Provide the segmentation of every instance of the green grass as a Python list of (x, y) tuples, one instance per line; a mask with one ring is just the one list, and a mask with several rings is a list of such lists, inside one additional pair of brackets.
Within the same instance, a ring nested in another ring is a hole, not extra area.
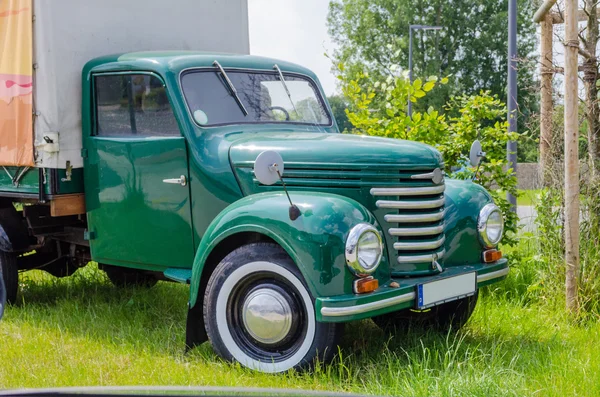
[[(179, 385), (295, 388), (353, 392), (378, 395), (453, 396), (600, 395), (600, 324), (575, 325), (562, 315), (562, 305), (539, 305), (512, 298), (501, 288), (495, 292), (485, 290), (471, 321), (460, 333), (447, 335), (409, 333), (388, 336), (367, 320), (348, 326), (338, 355), (331, 365), (321, 366), (310, 372), (273, 375), (256, 373), (218, 359), (207, 343), (187, 354), (183, 353), (187, 292), (186, 286), (162, 282), (150, 289), (117, 289), (111, 286), (97, 268), (88, 266), (69, 278), (57, 279), (38, 271), (25, 273), (20, 303), (8, 309), (0, 325), (0, 388), (105, 385)], [(519, 279), (509, 279), (506, 288), (511, 288)]]
[(517, 205), (524, 206), (531, 206), (536, 204), (537, 202), (537, 196), (538, 196), (540, 192), (539, 188), (538, 190), (519, 190), (519, 196), (517, 199)]
[[(519, 189), (518, 191), (519, 197), (517, 197), (517, 206), (532, 206), (536, 204), (538, 200), (538, 196), (541, 191), (540, 189), (534, 190), (523, 190)], [(500, 194), (504, 194), (502, 190), (499, 190)]]

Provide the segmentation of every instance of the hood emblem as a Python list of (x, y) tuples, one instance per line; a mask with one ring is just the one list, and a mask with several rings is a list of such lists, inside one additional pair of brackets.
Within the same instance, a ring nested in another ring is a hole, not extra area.
[(430, 179), (432, 180), (434, 184), (438, 185), (442, 183), (444, 179), (443, 173), (440, 168), (436, 168), (432, 172), (421, 174), (413, 175), (412, 174), (411, 179)]

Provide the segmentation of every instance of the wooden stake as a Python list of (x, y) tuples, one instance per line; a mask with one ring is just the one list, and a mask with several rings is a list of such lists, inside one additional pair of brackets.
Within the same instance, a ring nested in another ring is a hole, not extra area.
[(551, 153), (552, 131), (552, 115), (553, 111), (552, 90), (552, 82), (554, 71), (552, 63), (553, 57), (553, 28), (552, 17), (549, 12), (542, 21), (541, 26), (541, 52), (540, 56), (541, 94), (540, 125), (540, 162), (540, 169), (539, 169), (542, 186), (548, 187), (551, 181), (550, 159)]
[(579, 179), (578, 142), (578, 50), (579, 46), (577, 17), (578, 13), (578, 0), (565, 0), (565, 68), (564, 129), (565, 192), (565, 233), (566, 293), (566, 304), (568, 312), (575, 313), (579, 311), (578, 296), (579, 252)]
[(599, 29), (597, 15), (597, 0), (585, 0), (585, 8), (589, 15), (587, 22), (585, 48), (589, 54), (584, 61), (584, 74), (583, 78), (586, 91), (586, 118), (588, 123), (587, 130), (589, 167), (591, 175), (595, 176), (600, 154), (600, 148), (598, 144), (598, 138), (600, 135), (600, 109), (598, 103), (598, 89), (596, 85), (598, 78), (598, 62), (596, 56), (596, 51), (598, 40)]

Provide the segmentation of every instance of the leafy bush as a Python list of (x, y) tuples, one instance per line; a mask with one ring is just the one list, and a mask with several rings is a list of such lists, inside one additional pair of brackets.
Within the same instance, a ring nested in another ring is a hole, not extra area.
[[(489, 190), (495, 201), (504, 214), (506, 225), (503, 244), (515, 244), (518, 220), (516, 214), (510, 211), (510, 205), (504, 196), (507, 191), (517, 197), (516, 176), (506, 161), (506, 145), (508, 141), (522, 139), (523, 135), (515, 132), (509, 134), (506, 118), (507, 108), (498, 98), (483, 90), (477, 95), (453, 97), (444, 109), (438, 110), (431, 107), (424, 112), (414, 111), (411, 118), (407, 113), (407, 104), (410, 97), (411, 102), (416, 103), (439, 85), (448, 84), (448, 79), (431, 76), (425, 80), (417, 79), (411, 84), (406, 72), (395, 76), (389, 76), (383, 80), (371, 79), (367, 73), (359, 72), (352, 78), (345, 77), (347, 73), (340, 73), (342, 90), (350, 105), (346, 112), (354, 128), (351, 132), (385, 137), (418, 141), (434, 146), (440, 151), (444, 159), (446, 172), (451, 178), (468, 179), (475, 177), (475, 182)], [(480, 139), (486, 157), (478, 169), (471, 167), (468, 161), (468, 155), (472, 142), (476, 139)], [(344, 71), (344, 65), (339, 65), (340, 71)]]

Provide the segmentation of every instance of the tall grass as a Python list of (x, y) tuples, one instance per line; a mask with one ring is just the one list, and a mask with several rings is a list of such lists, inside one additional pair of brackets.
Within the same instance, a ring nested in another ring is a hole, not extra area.
[(573, 323), (551, 305), (527, 293), (531, 266), (516, 265), (507, 281), (485, 289), (472, 319), (462, 331), (445, 335), (413, 333), (385, 334), (369, 320), (349, 324), (335, 360), (330, 365), (317, 364), (313, 371), (302, 373), (293, 372), (277, 375), (260, 374), (217, 359), (208, 343), (185, 355), (183, 350), (188, 287), (160, 281), (154, 288), (115, 289), (105, 278), (103, 273), (93, 266), (88, 266), (69, 278), (57, 279), (39, 271), (24, 273), (20, 304), (8, 308), (5, 319), (0, 324), (0, 388), (99, 385), (198, 385), (293, 388), (355, 392), (374, 395), (455, 396), (600, 395), (600, 324), (590, 322), (584, 325)]
[[(502, 284), (502, 289), (513, 298), (528, 302), (532, 301), (545, 304), (547, 306), (556, 306), (556, 310), (564, 309), (565, 281), (563, 207), (561, 191), (556, 189), (545, 189), (540, 192), (535, 202), (536, 214), (536, 231), (522, 234), (519, 244), (515, 247), (502, 247), (511, 259), (512, 271), (511, 281)], [(594, 184), (585, 185), (581, 199), (580, 248), (580, 264), (579, 295), (581, 310), (576, 318), (582, 321), (596, 321), (600, 319), (600, 188), (594, 190)]]

